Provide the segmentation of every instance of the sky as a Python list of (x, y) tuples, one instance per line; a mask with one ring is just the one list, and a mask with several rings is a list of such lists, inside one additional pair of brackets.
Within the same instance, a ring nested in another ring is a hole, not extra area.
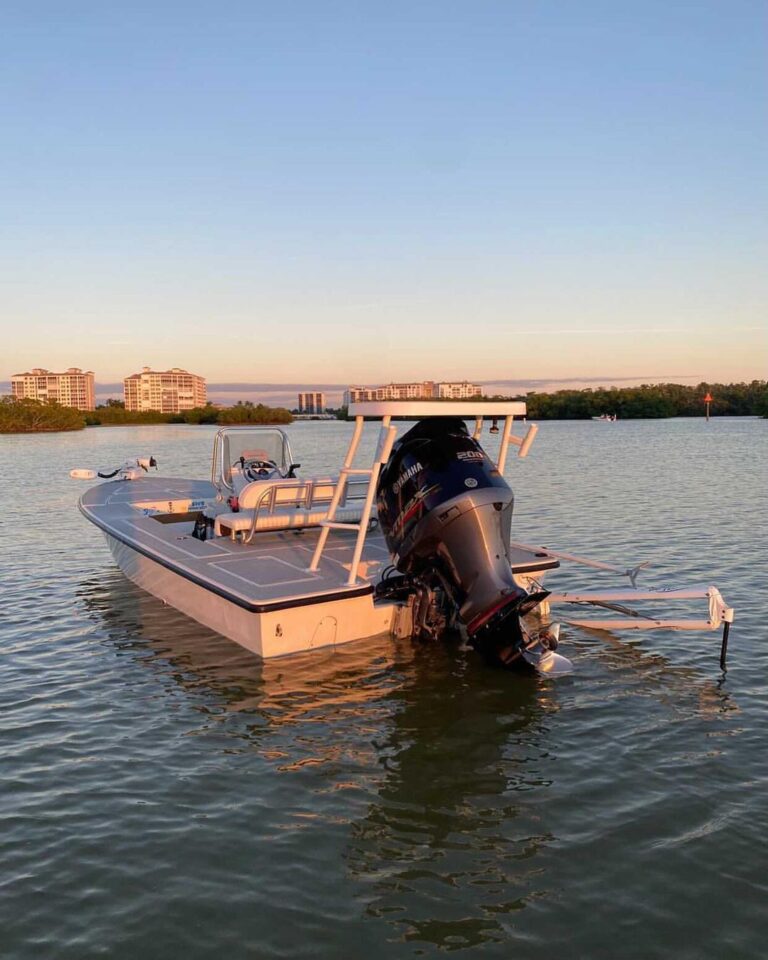
[(217, 383), (334, 384), (433, 379), (559, 383), (764, 380), (768, 369), (768, 8), (763, 1), (472, 0), (215, 2), (8, 2), (0, 15), (0, 381), (33, 367), (93, 369), (104, 384), (145, 367), (182, 366)]

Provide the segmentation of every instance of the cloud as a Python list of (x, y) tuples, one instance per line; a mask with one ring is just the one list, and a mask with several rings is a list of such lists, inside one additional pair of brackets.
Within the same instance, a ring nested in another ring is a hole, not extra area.
[[(554, 329), (543, 327), (539, 327), (534, 329), (512, 330), (516, 336), (523, 335), (589, 335), (612, 336), (659, 334), (664, 335), (681, 335), (690, 336), (708, 330), (714, 330), (710, 327), (679, 327), (627, 328), (622, 327), (610, 328), (606, 327), (598, 328), (570, 328)], [(765, 331), (766, 328), (758, 326), (748, 326), (746, 327), (729, 327), (729, 332), (745, 333)]]

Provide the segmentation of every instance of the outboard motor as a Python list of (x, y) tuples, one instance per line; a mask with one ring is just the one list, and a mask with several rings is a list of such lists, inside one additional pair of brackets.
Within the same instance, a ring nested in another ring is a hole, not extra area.
[(398, 599), (414, 594), (414, 635), (433, 638), (460, 621), (466, 629), (470, 641), (490, 662), (509, 667), (528, 667), (523, 654), (526, 642), (519, 619), (549, 595), (547, 591), (529, 594), (515, 583), (510, 566), (509, 545), (514, 496), (510, 487), (461, 419), (440, 417), (422, 420), (397, 441), (378, 481), (377, 496), (379, 521), (400, 576), (380, 583), (379, 595)]

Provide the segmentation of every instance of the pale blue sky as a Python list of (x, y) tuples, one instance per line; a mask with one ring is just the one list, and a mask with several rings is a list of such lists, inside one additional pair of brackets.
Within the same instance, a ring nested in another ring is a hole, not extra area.
[(25, 2), (5, 2), (0, 13), (0, 323), (5, 337), (0, 379), (35, 365), (93, 368), (101, 381), (115, 380), (143, 366), (180, 365), (218, 381), (376, 382), (404, 378), (661, 378), (752, 379), (768, 371), (766, 213), (768, 7), (754, 0), (523, 2), (321, 2)]

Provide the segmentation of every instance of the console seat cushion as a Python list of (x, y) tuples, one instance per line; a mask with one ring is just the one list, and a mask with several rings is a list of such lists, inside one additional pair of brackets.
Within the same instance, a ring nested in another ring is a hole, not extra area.
[(283, 478), (253, 481), (247, 484), (240, 492), (238, 496), (240, 510), (255, 509), (262, 503), (262, 509), (268, 508), (270, 500), (274, 499), (275, 505), (286, 504), (295, 505), (306, 499), (311, 491), (313, 503), (330, 501), (338, 482), (337, 478), (323, 477), (304, 480), (296, 478)]
[[(256, 531), (270, 531), (318, 526), (328, 517), (328, 505), (319, 505), (310, 509), (291, 507), (278, 507), (271, 514), (266, 511), (260, 512), (255, 526)], [(254, 514), (254, 510), (242, 510), (236, 513), (224, 513), (216, 516), (214, 530), (216, 536), (231, 534), (233, 536), (238, 532), (250, 532)], [(362, 518), (363, 501), (353, 501), (344, 506), (338, 506), (335, 519), (339, 522), (356, 523)]]

